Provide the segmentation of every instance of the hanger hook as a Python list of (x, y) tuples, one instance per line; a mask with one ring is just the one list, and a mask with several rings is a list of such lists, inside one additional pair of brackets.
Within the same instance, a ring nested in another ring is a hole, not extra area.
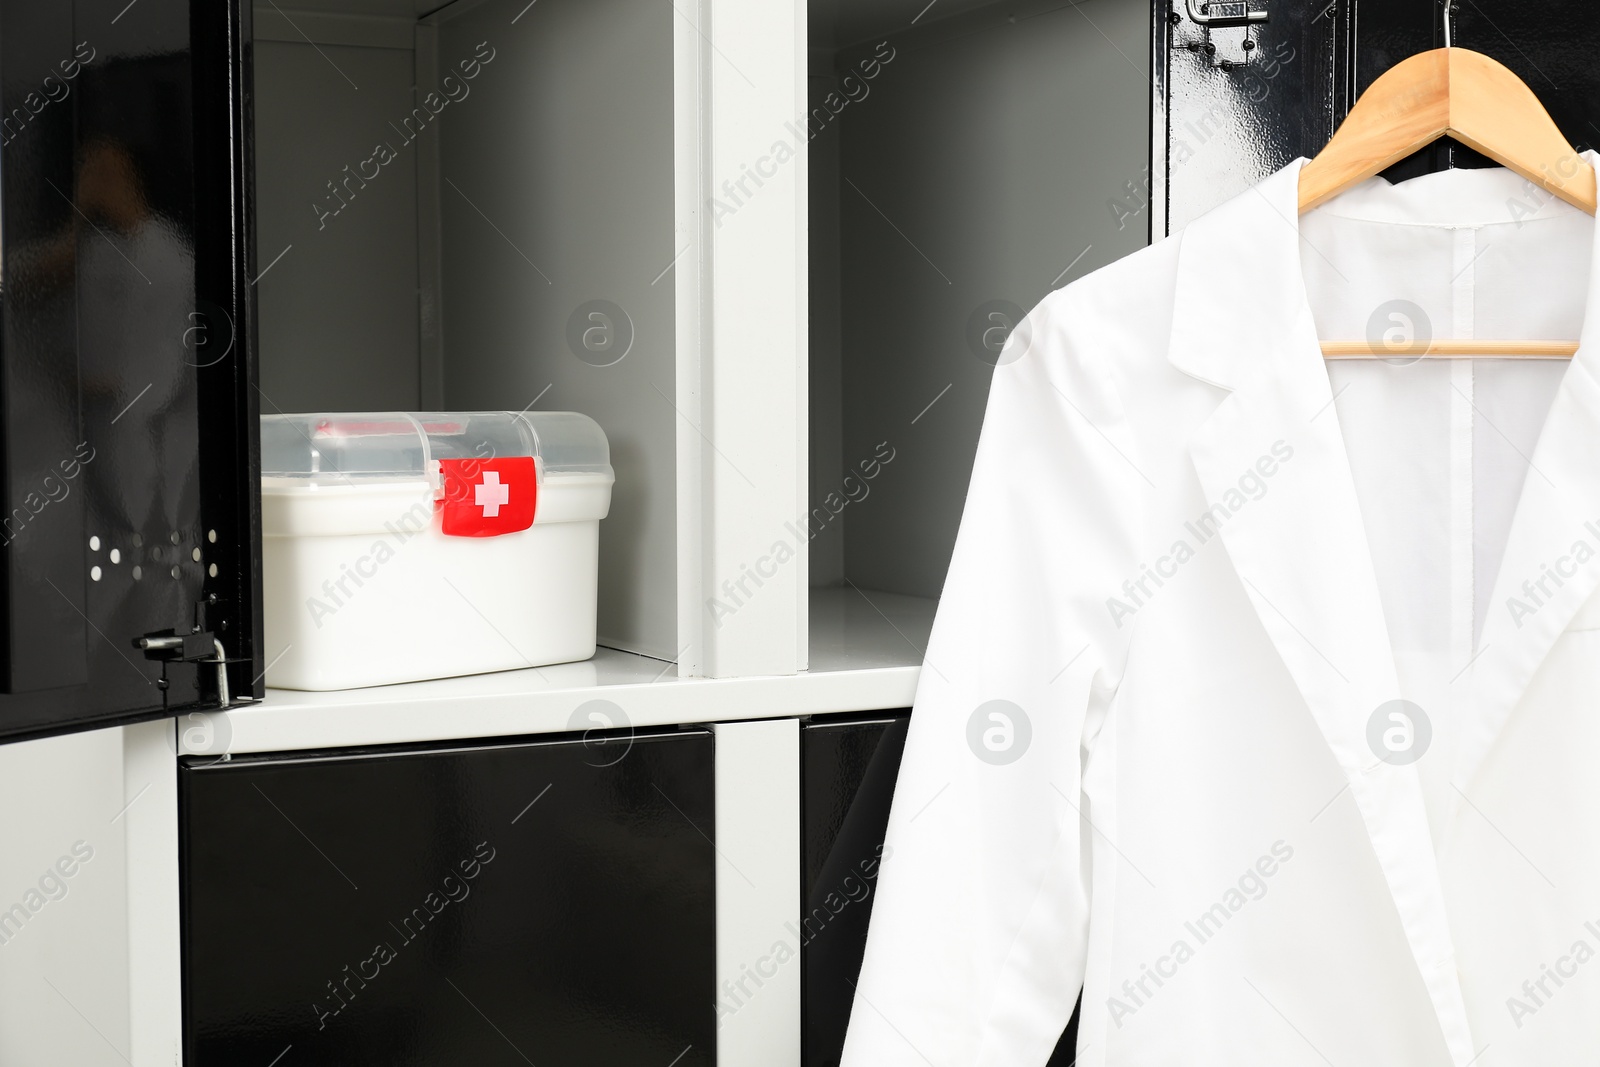
[(1446, 48), (1453, 46), (1453, 20), (1454, 0), (1440, 0), (1442, 9), (1443, 43)]

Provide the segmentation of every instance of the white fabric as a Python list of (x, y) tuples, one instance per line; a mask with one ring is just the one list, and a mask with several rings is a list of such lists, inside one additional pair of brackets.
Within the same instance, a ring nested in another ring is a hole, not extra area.
[[(879, 889), (843, 1065), (1043, 1066), (1083, 990), (1078, 1063), (1114, 1067), (1217, 1064), (1505, 1067), (1586, 1062), (1600, 1046), (1600, 565), (1600, 296), (1594, 220), (1505, 171), (1450, 171), (1391, 186), (1377, 178), (1296, 220), (1297, 162), (1166, 240), (1048, 296), (1015, 333), (996, 373), (963, 523), (922, 677), (893, 806)], [(1439, 337), (1582, 338), (1574, 361), (1323, 362), (1317, 338), (1362, 338), (1396, 305)], [(1375, 712), (1397, 698), (1419, 706), (1433, 737), (1414, 764), (1368, 739)]]

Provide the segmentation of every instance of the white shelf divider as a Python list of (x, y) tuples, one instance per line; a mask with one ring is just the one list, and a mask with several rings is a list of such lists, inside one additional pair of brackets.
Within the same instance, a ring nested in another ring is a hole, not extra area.
[(182, 1063), (182, 983), (178, 790), (174, 734), (178, 727), (170, 720), (158, 720), (123, 728), (123, 784), (126, 806), (120, 814), (126, 841), (127, 879), (130, 1067), (165, 1067)]
[(800, 824), (800, 730), (794, 719), (716, 724), (716, 789), (717, 1067), (800, 1067), (802, 1004), (800, 914), (801, 857)]

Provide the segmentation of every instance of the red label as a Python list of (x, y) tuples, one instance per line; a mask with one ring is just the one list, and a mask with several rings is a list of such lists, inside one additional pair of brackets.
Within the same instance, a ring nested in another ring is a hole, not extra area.
[(439, 504), (443, 534), (450, 536), (485, 537), (527, 530), (533, 523), (538, 498), (535, 459), (527, 456), (491, 459), (441, 459), (440, 464), (444, 495)]

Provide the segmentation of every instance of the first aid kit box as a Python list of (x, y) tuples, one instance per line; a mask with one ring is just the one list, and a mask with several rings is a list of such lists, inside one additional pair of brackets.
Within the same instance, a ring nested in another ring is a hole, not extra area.
[(607, 514), (614, 477), (605, 434), (591, 418), (572, 412), (388, 413), (273, 414), (262, 418), (262, 500), (266, 682), (271, 687), (305, 690), (353, 688), (538, 666), (590, 658), (595, 652), (599, 521)]

